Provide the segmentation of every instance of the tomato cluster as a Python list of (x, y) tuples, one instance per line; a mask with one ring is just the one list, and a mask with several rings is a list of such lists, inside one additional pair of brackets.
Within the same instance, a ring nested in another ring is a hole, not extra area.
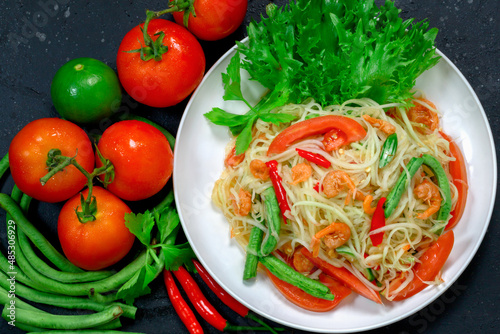
[[(57, 118), (44, 118), (30, 122), (12, 140), (9, 150), (9, 160), (11, 173), (16, 184), (22, 192), (38, 200), (46, 202), (57, 202), (66, 201), (59, 215), (58, 224), (58, 235), (63, 250), (66, 256), (73, 264), (88, 270), (98, 270), (109, 266), (117, 262), (127, 254), (131, 248), (135, 238), (125, 225), (125, 213), (132, 212), (123, 200), (133, 201), (148, 198), (159, 192), (166, 184), (172, 174), (173, 166), (173, 154), (168, 141), (161, 131), (155, 127), (142, 121), (132, 120), (119, 121), (106, 129), (98, 143), (98, 149), (94, 152), (91, 141), (84, 130), (74, 123)], [(106, 175), (111, 175), (110, 183), (104, 182), (106, 189), (93, 185), (93, 179), (97, 176), (104, 180)], [(79, 195), (85, 184), (89, 186)]]

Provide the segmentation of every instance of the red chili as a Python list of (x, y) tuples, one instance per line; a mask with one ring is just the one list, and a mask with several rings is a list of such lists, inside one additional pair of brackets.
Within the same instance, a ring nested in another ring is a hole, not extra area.
[(265, 163), (270, 168), (270, 178), (272, 182), (277, 198), (280, 209), (285, 223), (287, 222), (287, 217), (286, 219), (285, 213), (290, 210), (289, 204), (288, 204), (286, 192), (282, 184), (282, 179), (277, 170), (278, 163), (276, 160), (272, 160)]
[(167, 290), (168, 295), (176, 312), (179, 316), (182, 321), (187, 328), (189, 333), (200, 334), (204, 333), (203, 329), (197, 320), (194, 314), (186, 302), (182, 297), (179, 290), (176, 285), (170, 271), (164, 270), (164, 280)]
[(297, 148), (296, 147), (296, 151), (298, 152), (298, 155), (305, 159), (309, 161), (325, 168), (329, 168), (331, 166), (331, 162), (322, 156), (322, 155), (314, 153)]
[(241, 316), (252, 320), (262, 325), (265, 330), (266, 328), (269, 332), (277, 334), (276, 329), (271, 327), (259, 318), (246, 307), (235, 299), (229, 294), (212, 278), (208, 272), (197, 260), (193, 259), (192, 261), (200, 276), (205, 283), (211, 290), (223, 303), (234, 311)]
[[(386, 198), (382, 197), (378, 202), (372, 218), (370, 231), (372, 231), (382, 227), (385, 226), (385, 220), (384, 207), (383, 207), (386, 200)], [(372, 242), (373, 246), (377, 246), (381, 244), (383, 240), (384, 234), (384, 232), (380, 232), (378, 233), (369, 235)]]
[(224, 331), (224, 330), (228, 324), (227, 322), (208, 301), (195, 281), (189, 273), (184, 267), (179, 267), (178, 270), (173, 271), (173, 273), (183, 288), (187, 295), (189, 299), (197, 311), (208, 323), (220, 331)]
[(193, 263), (200, 276), (205, 283), (217, 296), (222, 302), (242, 317), (246, 317), (249, 313), (249, 309), (245, 306), (239, 302), (229, 294), (214, 280), (203, 266), (198, 261), (193, 259)]

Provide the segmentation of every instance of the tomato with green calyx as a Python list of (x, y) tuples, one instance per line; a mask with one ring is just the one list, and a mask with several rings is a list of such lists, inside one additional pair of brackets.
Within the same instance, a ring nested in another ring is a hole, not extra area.
[(170, 4), (174, 6), (181, 6), (188, 2), (189, 6), (183, 11), (173, 12), (173, 17), (177, 23), (183, 25), (197, 37), (202, 40), (211, 41), (219, 40), (228, 36), (237, 30), (242, 23), (245, 17), (248, 5), (248, 0), (221, 0), (217, 1), (207, 0), (196, 0), (192, 2), (188, 0), (170, 0)]
[(93, 123), (110, 116), (120, 107), (122, 96), (121, 87), (117, 76), (113, 69), (104, 63), (96, 59), (90, 58), (78, 58), (69, 61), (60, 68), (56, 73), (53, 79), (51, 87), (51, 95), (55, 109), (65, 119), (79, 123)]
[(57, 202), (69, 199), (80, 191), (88, 181), (85, 175), (71, 164), (55, 174), (42, 186), (41, 179), (54, 168), (54, 162), (49, 156), (49, 152), (54, 149), (59, 150), (62, 155), (75, 158), (76, 162), (89, 173), (93, 171), (94, 165), (94, 154), (91, 142), (83, 129), (71, 122), (57, 118), (43, 118), (31, 122), (15, 135), (9, 147), (9, 158), (11, 174), (16, 184), (22, 192), (38, 200), (46, 202)]
[(125, 90), (133, 99), (148, 106), (162, 108), (176, 105), (192, 93), (201, 81), (205, 70), (205, 56), (202, 48), (197, 39), (185, 28), (173, 22), (161, 19), (152, 19), (150, 15), (145, 23), (135, 27), (124, 36), (119, 48), (117, 58), (117, 68), (120, 81)]
[[(114, 167), (113, 174), (110, 179), (111, 183), (106, 186), (108, 190), (122, 199), (133, 201), (140, 200), (153, 196), (163, 188), (171, 176), (173, 169), (173, 154), (168, 141), (161, 131), (151, 125), (141, 121), (133, 120), (126, 120), (115, 123), (105, 130), (98, 143), (98, 152), (106, 159), (110, 160)], [(97, 166), (101, 166), (103, 162), (96, 155)], [(101, 174), (100, 178), (105, 181), (106, 176)]]
[[(81, 196), (77, 195), (66, 202), (61, 210), (58, 220), (58, 236), (64, 253), (69, 260), (78, 267), (88, 270), (99, 270), (111, 266), (123, 258), (130, 250), (136, 238), (125, 225), (125, 214), (131, 212), (130, 208), (119, 198), (103, 188), (94, 186), (91, 193), (95, 198), (96, 207), (93, 213), (95, 219), (81, 223), (76, 211), (81, 209)], [(83, 197), (88, 197), (88, 188), (82, 193)]]

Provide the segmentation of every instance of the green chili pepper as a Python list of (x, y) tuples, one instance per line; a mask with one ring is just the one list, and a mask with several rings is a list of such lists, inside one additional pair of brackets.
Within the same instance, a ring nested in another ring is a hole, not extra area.
[(297, 287), (307, 293), (315, 297), (328, 300), (333, 300), (334, 296), (328, 287), (316, 280), (314, 280), (299, 273), (289, 266), (284, 262), (273, 256), (269, 255), (270, 256), (260, 257), (260, 262), (274, 275), (278, 278)]
[(379, 168), (382, 168), (386, 166), (393, 158), (394, 157), (397, 150), (398, 142), (397, 134), (393, 133), (387, 137), (382, 147), (379, 163)]

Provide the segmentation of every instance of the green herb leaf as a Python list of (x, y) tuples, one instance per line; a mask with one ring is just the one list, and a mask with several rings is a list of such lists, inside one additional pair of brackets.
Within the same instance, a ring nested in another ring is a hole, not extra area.
[(143, 245), (149, 246), (151, 242), (151, 232), (155, 224), (154, 218), (150, 211), (146, 210), (144, 214), (137, 214), (131, 213), (125, 214), (125, 224), (130, 231), (132, 233), (140, 240)]
[(117, 293), (117, 298), (124, 300), (127, 304), (132, 305), (135, 299), (141, 296), (149, 294), (151, 292), (150, 288), (146, 285), (144, 285), (146, 274), (146, 270), (143, 266), (139, 271), (137, 271), (135, 275), (120, 288)]
[(180, 266), (184, 265), (188, 267), (192, 266), (192, 259), (196, 257), (194, 252), (188, 243), (186, 243), (174, 246), (166, 245), (162, 245), (162, 250), (165, 260), (165, 270), (177, 270)]

